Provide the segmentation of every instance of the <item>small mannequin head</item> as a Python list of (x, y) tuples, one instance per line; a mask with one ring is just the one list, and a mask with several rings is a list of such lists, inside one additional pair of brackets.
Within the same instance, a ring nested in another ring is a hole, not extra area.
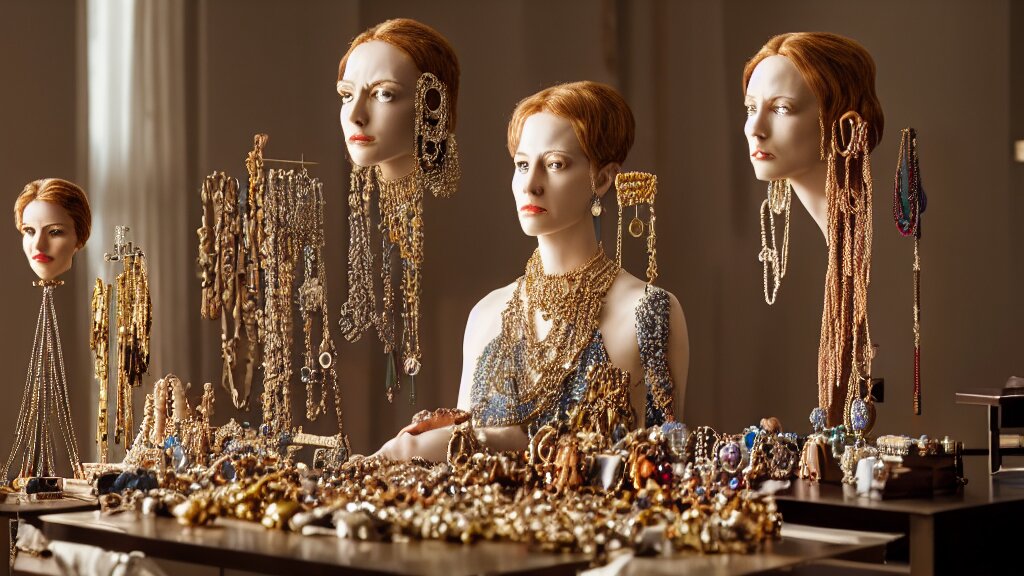
[(18, 197), (14, 207), (15, 224), (22, 236), (23, 248), (31, 268), (41, 280), (54, 280), (71, 268), (74, 254), (88, 241), (91, 230), (91, 213), (88, 200), (82, 189), (73, 183), (62, 179), (50, 178), (29, 182)]
[(507, 144), (515, 166), (512, 187), (521, 226), (527, 235), (536, 236), (553, 233), (591, 219), (590, 209), (594, 196), (602, 197), (611, 187), (634, 142), (635, 121), (629, 106), (619, 93), (606, 84), (584, 81), (550, 87), (520, 101), (514, 111), (508, 127)]
[(342, 100), (340, 120), (349, 154), (355, 164), (361, 167), (380, 166), (385, 178), (394, 179), (408, 174), (415, 167), (414, 114), (417, 81), (422, 73), (434, 74), (446, 87), (449, 101), (450, 129), (454, 131), (460, 71), (457, 56), (448, 41), (434, 29), (414, 20), (401, 18), (386, 21), (363, 32), (354, 39), (339, 65), (337, 88)]
[(840, 117), (848, 111), (856, 111), (870, 127), (868, 139), (869, 150), (874, 148), (883, 134), (884, 116), (875, 91), (875, 64), (867, 50), (854, 40), (830, 33), (784, 33), (772, 38), (746, 63), (743, 74), (743, 85), (747, 115), (745, 130), (755, 172), (759, 180), (774, 180), (796, 177), (824, 161), (829, 152), (833, 125), (837, 130)]

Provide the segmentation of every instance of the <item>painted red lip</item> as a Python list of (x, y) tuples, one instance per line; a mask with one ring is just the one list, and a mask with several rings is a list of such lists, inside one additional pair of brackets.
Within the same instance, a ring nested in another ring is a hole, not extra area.
[(353, 134), (349, 139), (349, 141), (355, 143), (368, 143), (372, 142), (376, 139), (372, 137), (361, 133)]
[(53, 261), (53, 258), (46, 255), (47, 254), (40, 253), (32, 256), (32, 259), (38, 262), (45, 263), (49, 263)]
[(770, 160), (776, 158), (772, 153), (767, 152), (760, 149), (756, 149), (751, 155), (754, 159), (759, 160)]
[(532, 204), (528, 204), (520, 208), (520, 211), (531, 214), (538, 214), (546, 212), (546, 209)]

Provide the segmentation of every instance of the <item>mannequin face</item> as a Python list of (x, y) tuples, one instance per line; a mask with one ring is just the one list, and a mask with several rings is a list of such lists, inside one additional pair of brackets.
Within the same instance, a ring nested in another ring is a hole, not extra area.
[(340, 119), (348, 151), (354, 163), (363, 167), (380, 165), (385, 178), (392, 179), (407, 175), (414, 166), (414, 102), (416, 86), (420, 73), (411, 58), (399, 48), (382, 41), (370, 41), (356, 47), (349, 56), (343, 79), (336, 85), (342, 101)]
[(523, 125), (518, 147), (513, 159), (515, 167), (512, 183), (515, 202), (521, 226), (528, 236), (539, 236), (558, 232), (586, 220), (588, 224), (591, 217), (590, 207), (593, 195), (590, 164), (569, 121), (549, 113), (541, 112), (529, 116)]
[(23, 209), (21, 227), (24, 251), (32, 269), (41, 280), (54, 280), (71, 268), (72, 258), (79, 248), (73, 220), (64, 208), (57, 204), (48, 201), (34, 200)]
[(814, 168), (821, 162), (820, 151), (819, 105), (813, 93), (794, 64), (784, 56), (775, 55), (766, 58), (756, 66), (749, 81), (745, 98), (747, 117), (744, 129), (752, 164), (757, 178), (763, 181), (797, 177)]

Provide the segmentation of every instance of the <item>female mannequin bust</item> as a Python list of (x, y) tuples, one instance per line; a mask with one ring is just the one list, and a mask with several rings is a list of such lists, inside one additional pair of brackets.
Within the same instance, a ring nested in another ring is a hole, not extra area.
[(71, 268), (74, 256), (88, 239), (91, 229), (91, 214), (87, 198), (81, 188), (66, 180), (51, 178), (33, 181), (27, 184), (17, 199), (14, 208), (15, 224), (22, 237), (23, 249), (29, 264), (40, 280), (47, 281), (55, 280)]
[[(867, 289), (870, 278), (871, 228), (871, 184), (869, 156), (883, 134), (884, 116), (875, 91), (875, 64), (869, 53), (856, 41), (830, 33), (790, 33), (772, 37), (745, 66), (743, 76), (747, 120), (744, 129), (757, 179), (784, 184), (787, 207), (789, 185), (825, 235), (829, 256), (818, 370), (819, 403), (829, 426), (850, 422), (850, 408), (859, 395), (859, 384), (870, 379), (870, 367), (873, 354), (867, 320)], [(771, 304), (767, 280), (769, 263), (784, 269), (787, 238), (783, 240), (783, 256), (765, 244), (761, 256), (765, 263), (765, 296)], [(768, 201), (782, 208), (770, 189)], [(776, 290), (781, 276), (776, 268)]]
[(868, 147), (872, 151), (883, 135), (884, 115), (875, 91), (875, 64), (870, 54), (856, 41), (831, 33), (786, 33), (771, 38), (746, 64), (742, 75), (747, 119), (744, 129), (756, 177), (763, 181), (788, 179), (795, 193), (827, 238), (827, 223), (825, 186), (831, 127), (837, 125), (841, 116), (848, 111), (855, 111), (869, 124)]
[[(430, 27), (410, 19), (392, 19), (371, 28), (356, 37), (339, 63), (337, 90), (341, 98), (340, 121), (354, 168), (349, 200), (349, 297), (341, 311), (341, 329), (346, 339), (353, 342), (374, 325), (386, 351), (388, 366), (387, 394), (390, 401), (398, 388), (393, 353), (401, 340), (401, 365), (407, 375), (416, 376), (422, 364), (418, 335), (423, 250), (423, 198), (428, 188), (436, 196), (447, 197), (453, 194), (459, 179), (458, 157), (454, 135), (460, 70), (457, 57), (446, 39)], [(393, 269), (401, 270), (402, 333), (400, 339), (395, 335), (395, 317), (390, 274)], [(378, 225), (384, 234), (383, 273), (373, 273), (373, 246), (380, 245), (369, 240)], [(381, 275), (388, 279), (382, 302), (383, 311), (378, 311), (373, 278)], [(378, 193), (380, 225), (370, 224), (371, 189)], [(400, 268), (391, 265), (391, 253), (395, 247), (402, 261)]]
[[(627, 393), (633, 413), (647, 415), (634, 421), (635, 425), (655, 425), (682, 413), (688, 363), (688, 339), (683, 311), (674, 296), (635, 277), (610, 261), (595, 237), (592, 206), (609, 192), (634, 140), (634, 119), (625, 101), (612, 88), (590, 81), (553, 86), (521, 101), (515, 109), (508, 129), (508, 147), (514, 163), (512, 195), (523, 232), (537, 238), (538, 246), (524, 277), (485, 296), (470, 312), (465, 333), (459, 408), (472, 413), (473, 424), (492, 450), (524, 450), (528, 441), (528, 429), (565, 420), (592, 384), (587, 375), (589, 368), (609, 365), (628, 374), (634, 385)], [(431, 428), (411, 426), (387, 443), (378, 454), (398, 459), (420, 456), (434, 461), (443, 459), (452, 427)], [(568, 312), (581, 337), (564, 339)], [(531, 364), (531, 343), (542, 353)], [(548, 284), (569, 287), (543, 292)], [(583, 309), (594, 311), (588, 323)], [(537, 294), (549, 297), (538, 302)]]

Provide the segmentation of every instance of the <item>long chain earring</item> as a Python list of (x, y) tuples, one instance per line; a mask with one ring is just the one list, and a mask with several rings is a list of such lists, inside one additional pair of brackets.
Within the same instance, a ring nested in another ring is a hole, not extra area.
[[(643, 172), (624, 172), (617, 175), (615, 181), (616, 194), (618, 206), (618, 223), (616, 251), (616, 261), (621, 268), (622, 256), (622, 231), (623, 207), (634, 207), (635, 214), (628, 227), (630, 235), (638, 239), (643, 235), (645, 228), (648, 232), (646, 247), (648, 258), (648, 266), (646, 272), (649, 285), (653, 284), (658, 274), (656, 256), (655, 208), (654, 203), (657, 190), (657, 178), (654, 174)], [(639, 216), (639, 204), (648, 204), (649, 220), (646, 226)]]
[[(788, 179), (772, 180), (768, 185), (767, 198), (762, 202), (760, 210), (761, 250), (758, 256), (763, 265), (763, 283), (764, 293), (767, 304), (774, 305), (782, 280), (786, 273), (788, 253), (792, 189)], [(775, 216), (783, 214), (785, 220), (781, 254), (778, 248), (776, 237)], [(769, 275), (772, 279), (772, 287), (769, 291)], [(769, 224), (766, 231), (766, 219)]]
[(921, 236), (921, 217), (927, 206), (927, 197), (922, 186), (918, 160), (916, 132), (913, 128), (906, 128), (901, 131), (901, 140), (894, 186), (893, 207), (893, 216), (899, 233), (903, 236), (914, 236), (913, 287), (914, 380), (913, 397), (913, 410), (915, 415), (921, 415), (920, 346), (920, 269), (919, 243)]
[(432, 73), (422, 73), (417, 82), (415, 101), (415, 151), (420, 182), (432, 191), (435, 197), (449, 198), (455, 193), (461, 173), (455, 136), (452, 131), (451, 120), (450, 100), (446, 86)]
[[(861, 421), (857, 427), (851, 419), (851, 408), (858, 404), (852, 413), (862, 415), (870, 413), (873, 406), (860, 406), (868, 401), (859, 398), (860, 383), (869, 381), (873, 354), (867, 314), (867, 297), (870, 278), (872, 232), (872, 185), (868, 147), (868, 124), (855, 111), (845, 113), (833, 127), (829, 157), (827, 161), (826, 191), (828, 220), (828, 266), (826, 276), (818, 370), (819, 406), (827, 411), (829, 426), (837, 425), (841, 419), (848, 429), (870, 429), (869, 423)], [(845, 379), (845, 399), (835, 399), (835, 390), (843, 385)], [(849, 131), (848, 139), (844, 137), (846, 125)], [(842, 168), (842, 183), (837, 172)]]

